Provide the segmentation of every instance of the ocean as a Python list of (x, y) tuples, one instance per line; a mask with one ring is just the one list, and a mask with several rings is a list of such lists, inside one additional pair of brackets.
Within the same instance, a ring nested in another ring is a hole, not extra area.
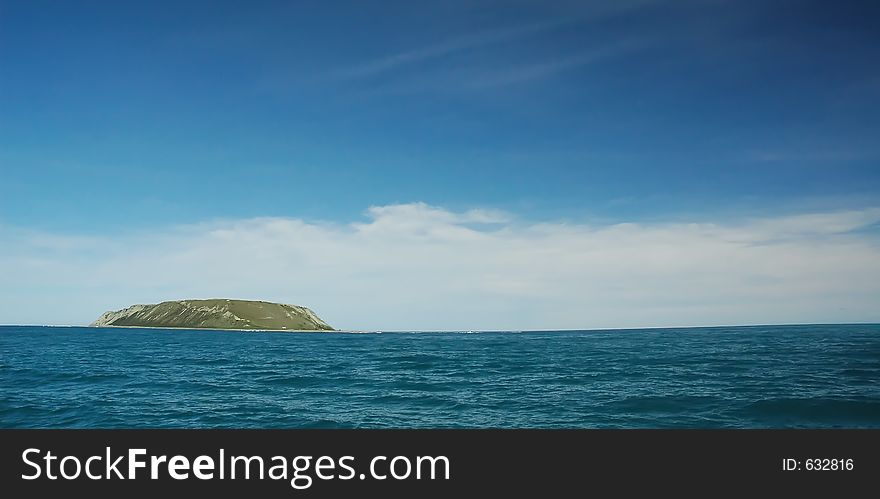
[(453, 333), (296, 333), (13, 326), (0, 326), (0, 427), (9, 428), (573, 428), (769, 428), (880, 427), (880, 325), (761, 326), (627, 330)]

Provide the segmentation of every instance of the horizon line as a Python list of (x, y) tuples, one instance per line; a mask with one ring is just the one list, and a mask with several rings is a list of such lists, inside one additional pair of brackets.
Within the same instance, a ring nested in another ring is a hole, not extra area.
[(0, 324), (0, 328), (5, 327), (38, 327), (115, 329), (154, 329), (210, 331), (245, 332), (311, 333), (340, 333), (363, 334), (393, 333), (522, 333), (624, 331), (679, 329), (749, 328), (756, 327), (813, 326), (868, 325), (875, 325), (880, 326), (880, 322), (866, 321), (868, 322), (834, 322), (800, 323), (793, 322), (781, 323), (723, 324), (688, 326), (660, 326), (616, 327), (567, 328), (539, 329), (394, 329), (390, 330), (378, 329), (349, 329), (315, 330), (252, 329), (197, 328), (183, 327), (123, 326), (103, 326), (56, 324)]

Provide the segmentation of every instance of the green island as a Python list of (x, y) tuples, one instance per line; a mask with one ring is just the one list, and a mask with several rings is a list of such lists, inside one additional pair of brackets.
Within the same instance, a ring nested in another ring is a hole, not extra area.
[(335, 330), (308, 308), (300, 306), (259, 301), (224, 299), (206, 299), (204, 300), (179, 300), (145, 305), (137, 304), (121, 310), (106, 312), (90, 325), (96, 327), (133, 327), (256, 330), (305, 331), (333, 331)]

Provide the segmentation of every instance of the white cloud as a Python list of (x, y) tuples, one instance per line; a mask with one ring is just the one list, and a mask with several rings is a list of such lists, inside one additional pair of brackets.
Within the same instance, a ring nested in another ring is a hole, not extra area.
[(529, 223), (502, 212), (479, 210), (457, 212), (417, 203), (368, 208), (364, 222), (346, 224), (318, 223), (288, 218), (259, 218), (174, 227), (165, 230), (97, 237), (40, 233), (0, 228), (0, 323), (88, 323), (105, 310), (139, 303), (189, 297), (233, 297), (287, 302), (310, 306), (335, 327), (355, 329), (535, 329), (804, 322), (880, 321), (880, 240), (872, 226), (880, 220), (880, 208), (713, 223), (627, 223), (597, 226), (569, 223)]

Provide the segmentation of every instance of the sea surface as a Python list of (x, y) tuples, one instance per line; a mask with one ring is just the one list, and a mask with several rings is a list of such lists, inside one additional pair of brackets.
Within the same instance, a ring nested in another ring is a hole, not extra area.
[(400, 428), (474, 427), (551, 428), (880, 427), (880, 325), (809, 325), (595, 331), (447, 333), (292, 333), (12, 326), (0, 326), (0, 427), (107, 428), (115, 427)]

